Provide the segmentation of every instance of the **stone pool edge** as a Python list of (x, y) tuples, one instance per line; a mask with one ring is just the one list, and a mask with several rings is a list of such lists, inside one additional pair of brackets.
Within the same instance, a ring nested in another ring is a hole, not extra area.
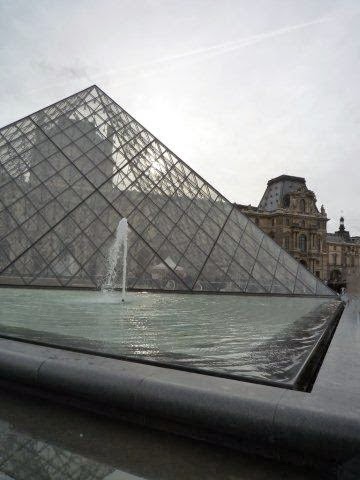
[(285, 459), (289, 450), (296, 455), (344, 461), (360, 451), (360, 355), (357, 344), (360, 333), (359, 314), (348, 306), (342, 316), (312, 391), (308, 393), (194, 373), (61, 350), (56, 348), (44, 347), (0, 338), (0, 379), (48, 392), (58, 397), (67, 396), (93, 403), (98, 411), (101, 404), (105, 413), (127, 412), (140, 416), (146, 425), (146, 418), (150, 418), (152, 424), (167, 422), (167, 429), (171, 431), (171, 424), (182, 425), (182, 434), (193, 436), (208, 436), (219, 443), (232, 444), (249, 449), (261, 446), (262, 454)]

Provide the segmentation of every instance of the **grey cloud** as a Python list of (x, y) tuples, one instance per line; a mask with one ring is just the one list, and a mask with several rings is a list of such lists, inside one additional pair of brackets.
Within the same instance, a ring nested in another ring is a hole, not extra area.
[(50, 75), (60, 79), (91, 79), (91, 78), (95, 71), (94, 67), (89, 66), (82, 63), (80, 59), (71, 60), (71, 63), (64, 65), (60, 65), (54, 62), (51, 62), (45, 59), (34, 61), (34, 67), (43, 75)]

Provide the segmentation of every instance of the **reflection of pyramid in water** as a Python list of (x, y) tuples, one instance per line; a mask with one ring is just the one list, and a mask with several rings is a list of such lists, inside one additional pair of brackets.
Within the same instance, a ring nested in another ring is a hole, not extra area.
[(332, 291), (297, 262), (266, 235), (252, 222), (97, 87), (93, 86), (0, 130), (0, 282), (6, 284), (98, 287), (105, 273), (106, 256), (119, 220), (126, 216), (129, 224), (128, 288), (151, 289), (296, 294), (334, 295)]

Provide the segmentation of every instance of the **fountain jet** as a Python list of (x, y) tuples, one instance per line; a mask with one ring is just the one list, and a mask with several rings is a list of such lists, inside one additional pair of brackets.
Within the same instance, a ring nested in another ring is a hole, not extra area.
[(116, 232), (116, 236), (114, 241), (109, 250), (107, 261), (107, 271), (101, 290), (107, 292), (115, 290), (115, 282), (117, 271), (117, 267), (121, 253), (121, 248), (123, 253), (122, 278), (122, 301), (124, 302), (125, 298), (126, 280), (127, 256), (127, 237), (128, 227), (127, 218), (122, 218), (119, 223)]

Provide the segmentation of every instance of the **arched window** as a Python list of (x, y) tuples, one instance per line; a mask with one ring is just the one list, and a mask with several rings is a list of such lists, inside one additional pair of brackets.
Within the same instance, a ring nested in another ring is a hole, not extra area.
[(302, 252), (306, 252), (307, 248), (307, 239), (305, 235), (301, 234), (299, 237), (299, 248)]
[(283, 206), (284, 208), (288, 208), (290, 205), (290, 196), (289, 194), (285, 194), (283, 198)]
[(290, 241), (289, 236), (286, 236), (284, 240), (284, 248), (287, 250), (289, 250), (290, 246)]
[(305, 213), (305, 201), (306, 200), (302, 199), (300, 201), (300, 212)]

